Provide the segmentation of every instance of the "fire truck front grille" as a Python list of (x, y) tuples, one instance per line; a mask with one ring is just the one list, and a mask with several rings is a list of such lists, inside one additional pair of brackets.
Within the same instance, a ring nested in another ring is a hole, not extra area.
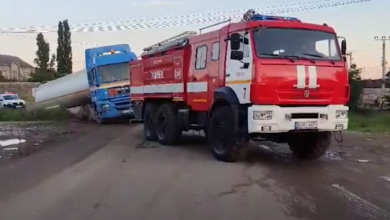
[(291, 118), (294, 119), (317, 119), (319, 118), (319, 114), (317, 113), (293, 113), (292, 115), (291, 113)]

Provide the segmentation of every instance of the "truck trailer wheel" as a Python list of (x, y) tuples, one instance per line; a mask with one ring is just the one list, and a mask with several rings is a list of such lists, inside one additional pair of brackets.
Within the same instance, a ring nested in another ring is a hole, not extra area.
[(159, 108), (156, 115), (156, 123), (157, 133), (158, 139), (160, 144), (165, 145), (173, 145), (177, 143), (181, 137), (182, 131), (178, 123), (177, 111), (174, 105), (170, 104), (164, 104), (159, 107)]
[(304, 133), (292, 134), (288, 142), (290, 149), (293, 153), (298, 159), (309, 160), (314, 160), (319, 158), (325, 154), (331, 143), (331, 132), (319, 132), (317, 133)]
[(247, 153), (248, 149), (248, 142), (245, 138), (241, 137), (234, 132), (234, 117), (233, 112), (229, 106), (224, 106), (217, 109), (212, 113), (210, 120), (208, 124), (208, 142), (211, 148), (213, 156), (218, 160), (226, 162), (235, 162), (244, 159)]
[(144, 132), (144, 136), (147, 141), (156, 141), (158, 140), (156, 128), (155, 117), (158, 109), (158, 105), (150, 103), (146, 105), (143, 115), (143, 120), (144, 124), (143, 128)]

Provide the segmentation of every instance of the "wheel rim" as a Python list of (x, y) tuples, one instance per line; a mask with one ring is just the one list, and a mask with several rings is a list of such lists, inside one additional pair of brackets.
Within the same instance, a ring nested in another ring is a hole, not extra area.
[(167, 120), (164, 114), (160, 114), (159, 116), (158, 114), (157, 120), (158, 128), (157, 132), (158, 130), (158, 135), (161, 139), (165, 138), (165, 136), (167, 125)]
[(211, 134), (216, 137), (212, 138), (214, 139), (213, 147), (215, 151), (219, 154), (223, 154), (226, 150), (228, 143), (228, 138), (227, 129), (228, 129), (225, 123), (222, 122), (218, 122), (215, 126), (215, 134)]
[(102, 123), (103, 122), (103, 118), (102, 118), (100, 113), (99, 112), (95, 110), (96, 118), (96, 119), (98, 123)]
[(97, 120), (100, 124), (102, 122), (102, 118), (100, 114), (98, 112), (97, 115)]

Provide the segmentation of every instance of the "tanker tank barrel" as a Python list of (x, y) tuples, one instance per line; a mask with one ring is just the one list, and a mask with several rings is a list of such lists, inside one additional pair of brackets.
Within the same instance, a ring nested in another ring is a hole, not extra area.
[(57, 106), (68, 108), (87, 104), (92, 100), (88, 97), (89, 91), (89, 85), (87, 75), (85, 69), (80, 71), (76, 72), (46, 83), (40, 85), (36, 88), (34, 93), (35, 99), (35, 103), (27, 108), (27, 110), (31, 110), (48, 109), (53, 108)]

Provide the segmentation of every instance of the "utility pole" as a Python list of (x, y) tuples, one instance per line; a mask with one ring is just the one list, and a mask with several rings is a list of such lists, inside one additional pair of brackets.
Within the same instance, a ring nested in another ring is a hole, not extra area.
[(382, 84), (382, 88), (385, 89), (385, 79), (387, 62), (386, 61), (386, 41), (390, 40), (390, 37), (386, 36), (378, 37), (380, 36), (376, 36), (373, 38), (377, 41), (382, 41), (382, 59), (381, 63), (382, 67), (382, 78), (383, 82)]
[(351, 69), (351, 67), (353, 63), (353, 57), (352, 52), (348, 52), (347, 54), (346, 52), (346, 56), (350, 57), (349, 58), (349, 64), (348, 69)]

